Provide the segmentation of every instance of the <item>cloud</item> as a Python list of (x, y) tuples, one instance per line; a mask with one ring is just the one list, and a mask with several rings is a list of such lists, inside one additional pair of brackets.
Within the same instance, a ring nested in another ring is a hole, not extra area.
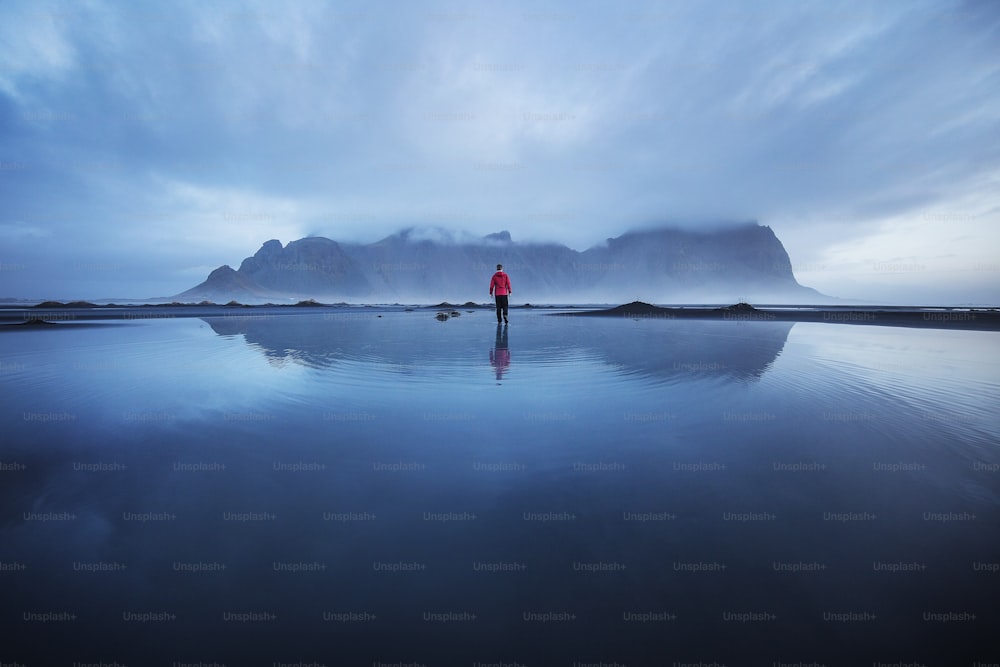
[[(46, 239), (7, 231), (5, 253), (40, 272), (0, 275), (0, 293), (34, 281), (40, 289), (61, 288), (58, 266), (72, 261), (117, 262), (116, 257), (155, 256), (137, 281), (171, 294), (186, 288), (188, 267), (236, 262), (269, 238), (315, 233), (350, 241), (371, 241), (408, 226), (437, 226), (478, 236), (508, 228), (516, 240), (557, 240), (581, 249), (634, 227), (670, 221), (691, 225), (756, 219), (773, 227), (796, 263), (840, 267), (819, 273), (823, 291), (838, 294), (837, 284), (879, 287), (881, 278), (864, 271), (857, 255), (920, 239), (913, 253), (929, 261), (931, 250), (970, 258), (994, 238), (984, 212), (1000, 206), (993, 179), (1000, 166), (1000, 147), (993, 138), (1000, 115), (999, 14), (991, 3), (689, 2), (451, 4), (443, 1), (406, 5), (377, 1), (354, 6), (326, 2), (144, 5), (96, 1), (82, 4), (12, 2), (0, 7), (0, 218), (0, 230), (23, 224), (50, 232)], [(948, 225), (913, 223), (922, 216), (964, 208), (978, 212), (959, 226), (968, 241), (954, 241)], [(931, 283), (930, 275), (912, 280), (912, 294)], [(977, 289), (982, 292), (995, 277), (985, 273)], [(963, 281), (954, 298), (971, 290)]]
[(137, 222), (162, 221), (155, 211), (170, 212), (169, 225), (137, 225), (132, 228), (132, 234), (139, 242), (147, 244), (176, 243), (181, 240), (186, 244), (205, 245), (236, 250), (252, 247), (265, 237), (281, 236), (292, 241), (303, 234), (303, 204), (296, 200), (271, 197), (237, 189), (206, 187), (184, 182), (163, 180), (156, 189), (156, 206), (145, 216), (139, 212), (134, 213)]
[(41, 239), (52, 236), (52, 232), (41, 226), (18, 221), (11, 223), (0, 223), (0, 239), (9, 242), (25, 241), (35, 239)]
[(31, 86), (49, 83), (56, 83), (70, 72), (76, 64), (76, 54), (65, 33), (63, 6), (38, 3), (15, 2), (0, 4), (0, 43), (3, 47), (0, 51), (0, 90), (30, 108), (34, 100), (29, 92)]

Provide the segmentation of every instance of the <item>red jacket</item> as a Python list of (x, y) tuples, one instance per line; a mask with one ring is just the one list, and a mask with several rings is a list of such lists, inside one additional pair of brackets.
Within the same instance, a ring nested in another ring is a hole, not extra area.
[(490, 295), (508, 295), (511, 291), (511, 286), (509, 278), (506, 273), (499, 269), (492, 277), (490, 284)]

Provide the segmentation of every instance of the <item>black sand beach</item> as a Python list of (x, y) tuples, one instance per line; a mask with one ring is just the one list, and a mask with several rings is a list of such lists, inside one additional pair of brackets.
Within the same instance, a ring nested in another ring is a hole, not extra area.
[(564, 312), (558, 315), (620, 317), (639, 319), (674, 319), (832, 323), (970, 330), (1000, 331), (1000, 312), (994, 309), (915, 307), (896, 307), (892, 306), (864, 307), (790, 306), (758, 308), (745, 303), (724, 307), (661, 307), (638, 301), (608, 309)]
[[(608, 308), (574, 305), (511, 305), (512, 310), (529, 309), (547, 311), (556, 316), (601, 317), (622, 317), (634, 319), (717, 320), (731, 321), (803, 322), (961, 330), (1000, 331), (1000, 311), (994, 308), (938, 307), (930, 306), (823, 306), (805, 305), (756, 307), (746, 303), (723, 306), (659, 306), (639, 301)], [(492, 309), (493, 305), (468, 302), (463, 304), (409, 305), (325, 304), (310, 300), (288, 305), (252, 305), (233, 303), (223, 305), (211, 303), (187, 304), (99, 305), (86, 302), (46, 302), (33, 306), (0, 306), (0, 331), (22, 326), (44, 327), (48, 324), (80, 324), (84, 321), (140, 320), (203, 317), (261, 318), (320, 311), (342, 314), (383, 311), (411, 311), (416, 314), (460, 309), (467, 312)]]

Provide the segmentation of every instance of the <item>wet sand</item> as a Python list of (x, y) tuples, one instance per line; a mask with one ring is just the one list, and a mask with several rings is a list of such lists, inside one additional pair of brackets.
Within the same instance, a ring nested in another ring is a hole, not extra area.
[(897, 307), (838, 307), (806, 306), (771, 308), (756, 308), (747, 304), (740, 304), (720, 308), (698, 307), (661, 307), (641, 302), (632, 303), (607, 309), (557, 313), (563, 316), (586, 316), (625, 317), (635, 319), (675, 319), (828, 323), (966, 330), (1000, 331), (1000, 311), (988, 309)]
[[(956, 330), (1000, 331), (1000, 313), (997, 309), (889, 306), (866, 307), (846, 306), (768, 306), (759, 308), (744, 303), (721, 307), (697, 306), (679, 306), (663, 307), (638, 301), (610, 308), (566, 305), (511, 305), (511, 311), (525, 310), (546, 311), (552, 316), (601, 317), (621, 317), (639, 319), (713, 320), (783, 322), (802, 322), (926, 328)], [(0, 306), (0, 331), (22, 330), (26, 328), (54, 329), (58, 325), (71, 325), (75, 328), (96, 320), (108, 322), (197, 317), (223, 317), (239, 319), (257, 319), (319, 312), (346, 314), (412, 311), (414, 316), (458, 309), (464, 312), (493, 311), (491, 304), (378, 305), (321, 304), (314, 302), (291, 305), (272, 305), (164, 304), (160, 305), (108, 306), (75, 303), (63, 304), (49, 302), (38, 306)]]

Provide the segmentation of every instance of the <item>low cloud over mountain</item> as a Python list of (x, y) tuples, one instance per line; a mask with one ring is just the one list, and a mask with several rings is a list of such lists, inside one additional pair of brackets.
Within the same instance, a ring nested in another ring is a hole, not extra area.
[(739, 298), (760, 302), (815, 302), (829, 299), (796, 281), (787, 252), (769, 227), (748, 223), (706, 231), (666, 228), (629, 232), (581, 252), (556, 243), (517, 243), (506, 230), (476, 239), (438, 235), (410, 228), (368, 245), (341, 243), (322, 237), (308, 237), (283, 245), (277, 240), (267, 241), (253, 256), (245, 259), (237, 271), (226, 265), (213, 271), (203, 283), (175, 297), (179, 299), (254, 302), (311, 298), (326, 301), (431, 303), (441, 301), (486, 301), (489, 277), (500, 262), (513, 279), (513, 302), (616, 302), (638, 298), (653, 302), (732, 302)]

